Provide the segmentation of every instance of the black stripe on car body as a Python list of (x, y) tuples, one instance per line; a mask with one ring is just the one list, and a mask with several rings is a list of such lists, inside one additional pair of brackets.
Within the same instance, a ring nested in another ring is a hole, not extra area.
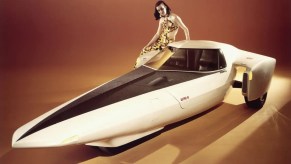
[(153, 91), (167, 87), (184, 82), (205, 76), (215, 73), (216, 72), (208, 73), (203, 73), (172, 71), (157, 71), (147, 67), (143, 66), (124, 75), (101, 86), (81, 97), (70, 103), (44, 119), (34, 126), (21, 136), (18, 140), (20, 140), (38, 131), (50, 126), (69, 119), (77, 116), (97, 109), (111, 104)]

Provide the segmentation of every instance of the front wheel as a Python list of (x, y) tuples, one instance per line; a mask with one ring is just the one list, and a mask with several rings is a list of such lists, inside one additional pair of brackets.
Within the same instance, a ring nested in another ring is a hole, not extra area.
[(246, 103), (248, 107), (257, 109), (261, 109), (265, 103), (267, 97), (267, 93), (266, 93), (257, 99), (251, 101), (250, 102), (246, 96), (244, 98)]
[(98, 147), (100, 151), (106, 155), (110, 156), (113, 155), (118, 154), (120, 150), (119, 151), (119, 147)]

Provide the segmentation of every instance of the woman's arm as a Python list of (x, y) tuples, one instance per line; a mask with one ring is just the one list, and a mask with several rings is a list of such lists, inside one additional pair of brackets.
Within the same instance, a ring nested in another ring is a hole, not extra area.
[(153, 44), (159, 37), (161, 33), (161, 24), (162, 22), (160, 18), (159, 23), (158, 29), (156, 33), (150, 41), (145, 47), (147, 47)]
[(176, 15), (176, 19), (175, 19), (178, 25), (183, 29), (186, 39), (186, 40), (190, 40), (189, 30), (188, 29), (179, 16)]

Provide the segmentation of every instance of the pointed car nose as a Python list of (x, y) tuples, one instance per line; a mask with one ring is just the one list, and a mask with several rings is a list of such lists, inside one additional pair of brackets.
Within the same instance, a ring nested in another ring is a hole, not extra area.
[(80, 133), (76, 130), (71, 129), (73, 128), (66, 128), (62, 126), (60, 127), (56, 126), (52, 126), (34, 133), (22, 138), (21, 137), (26, 131), (24, 130), (26, 130), (25, 126), (16, 130), (12, 138), (12, 147), (15, 148), (27, 148), (48, 147), (56, 147), (68, 145), (78, 144), (78, 143), (80, 139)]
[(31, 135), (26, 137), (19, 140), (16, 140), (16, 137), (13, 137), (12, 143), (12, 147), (15, 148), (29, 148), (48, 147), (56, 147), (69, 145), (78, 144), (79, 138), (81, 138), (77, 135), (68, 136), (60, 135), (54, 135), (54, 137), (53, 137), (50, 135), (44, 136), (41, 134), (33, 134)]

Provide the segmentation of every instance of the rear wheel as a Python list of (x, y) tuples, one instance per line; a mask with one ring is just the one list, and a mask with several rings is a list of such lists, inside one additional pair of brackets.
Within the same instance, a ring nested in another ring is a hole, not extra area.
[(246, 96), (244, 97), (245, 99), (245, 101), (248, 107), (257, 109), (261, 109), (265, 103), (267, 97), (267, 93), (266, 93), (257, 99), (251, 101), (250, 102)]

